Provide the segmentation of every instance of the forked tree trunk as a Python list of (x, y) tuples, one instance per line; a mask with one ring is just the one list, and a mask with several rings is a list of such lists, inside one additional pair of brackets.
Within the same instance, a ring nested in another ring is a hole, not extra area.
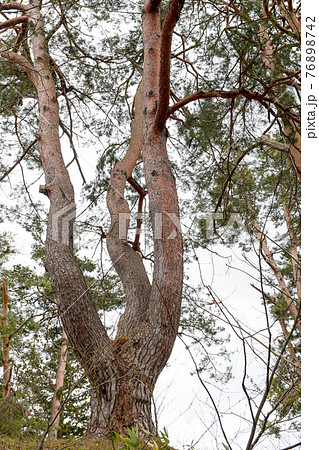
[[(175, 181), (167, 155), (165, 126), (168, 109), (171, 35), (181, 10), (181, 2), (173, 1), (162, 30), (160, 24), (159, 2), (146, 1), (143, 22), (144, 48), (144, 64), (143, 81), (140, 85), (135, 98), (135, 116), (131, 127), (132, 133), (130, 146), (124, 159), (116, 164), (111, 173), (110, 186), (107, 197), (107, 201), (112, 220), (107, 240), (108, 250), (115, 268), (122, 280), (127, 302), (126, 309), (120, 320), (116, 338), (112, 345), (114, 361), (108, 369), (103, 386), (97, 386), (88, 430), (95, 434), (106, 433), (108, 427), (125, 433), (126, 428), (138, 424), (139, 428), (154, 431), (151, 413), (152, 395), (155, 384), (171, 353), (179, 325), (182, 286), (182, 241), (179, 225), (179, 212)], [(152, 284), (148, 278), (141, 258), (124, 239), (120, 239), (119, 228), (127, 234), (129, 209), (124, 197), (125, 182), (131, 175), (141, 151), (143, 156), (145, 177), (149, 197), (150, 211), (154, 236), (154, 270)]]
[[(33, 28), (31, 35), (33, 61), (27, 60), (24, 56), (5, 50), (1, 46), (2, 55), (13, 62), (20, 64), (36, 87), (39, 107), (39, 135), (38, 146), (44, 170), (46, 185), (40, 188), (50, 199), (50, 207), (47, 230), (45, 266), (50, 275), (64, 329), (79, 360), (86, 371), (92, 387), (92, 408), (87, 435), (109, 435), (113, 430), (125, 434), (126, 428), (138, 425), (140, 429), (154, 431), (151, 412), (152, 395), (155, 384), (172, 351), (179, 323), (181, 302), (183, 270), (182, 239), (179, 227), (179, 213), (175, 181), (167, 155), (165, 125), (168, 112), (171, 43), (173, 30), (183, 5), (183, 0), (173, 0), (162, 29), (159, 7), (161, 0), (145, 0), (143, 21), (144, 51), (145, 55), (143, 81), (137, 91), (131, 141), (126, 156), (112, 169), (107, 201), (111, 217), (111, 224), (107, 239), (108, 250), (114, 266), (123, 284), (127, 302), (125, 311), (119, 322), (117, 335), (114, 341), (110, 340), (99, 317), (85, 282), (84, 276), (73, 255), (73, 224), (75, 216), (75, 208), (73, 187), (63, 160), (59, 137), (59, 109), (55, 84), (50, 69), (50, 58), (45, 39), (40, 0), (32, 0), (30, 4), (6, 4), (7, 9), (18, 9), (24, 13), (23, 22), (32, 22)], [(126, 239), (128, 225), (125, 221), (129, 214), (129, 208), (124, 196), (126, 181), (130, 176), (142, 151), (144, 162), (144, 168), (150, 206), (150, 212), (154, 234), (154, 270), (152, 283), (148, 277), (140, 255), (130, 246)]]

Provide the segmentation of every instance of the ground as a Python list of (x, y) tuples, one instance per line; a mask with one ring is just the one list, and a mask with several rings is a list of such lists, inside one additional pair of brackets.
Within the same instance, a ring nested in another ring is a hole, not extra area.
[[(44, 449), (59, 450), (65, 449), (86, 450), (113, 450), (112, 445), (109, 440), (105, 439), (93, 440), (86, 439), (68, 440), (63, 439), (63, 440), (52, 441), (44, 444)], [(6, 437), (0, 437), (0, 450), (37, 450), (39, 443), (39, 439), (38, 441), (25, 439), (23, 440), (17, 440)], [(123, 443), (116, 447), (117, 450)]]

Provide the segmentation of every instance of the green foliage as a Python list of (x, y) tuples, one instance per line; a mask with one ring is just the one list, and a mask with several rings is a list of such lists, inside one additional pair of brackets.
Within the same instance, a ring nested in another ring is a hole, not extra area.
[(6, 233), (0, 233), (0, 266), (1, 266), (8, 260), (9, 256), (10, 255), (14, 253), (14, 250), (12, 246), (13, 240), (12, 235), (8, 234), (10, 233), (4, 232)]
[[(115, 437), (125, 443), (118, 449), (120, 450), (141, 449), (151, 448), (153, 450), (159, 450), (161, 449), (166, 450), (170, 450), (168, 434), (166, 429), (164, 427), (164, 431), (160, 432), (159, 436), (153, 437), (150, 433), (143, 429), (143, 438), (139, 437), (139, 429), (137, 424), (135, 430), (128, 428), (127, 431), (128, 437), (124, 437), (118, 433), (115, 433)], [(149, 439), (145, 439), (145, 435), (150, 437)]]
[(15, 65), (8, 61), (2, 60), (0, 68), (1, 85), (0, 88), (0, 115), (9, 116), (18, 111), (23, 105), (23, 100), (26, 98), (33, 98), (35, 95), (35, 88), (24, 71), (19, 66)]
[(21, 432), (21, 427), (24, 421), (25, 416), (27, 412), (26, 411), (23, 404), (14, 396), (9, 397), (11, 398), (4, 400), (1, 396), (0, 401), (0, 415), (1, 419), (0, 424), (0, 435), (8, 435), (12, 437), (16, 437), (20, 436)]

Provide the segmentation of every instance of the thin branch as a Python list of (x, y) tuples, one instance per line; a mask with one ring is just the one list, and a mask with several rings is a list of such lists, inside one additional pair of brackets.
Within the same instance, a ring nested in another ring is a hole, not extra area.
[(264, 106), (268, 109), (267, 103), (273, 104), (280, 109), (295, 122), (300, 123), (300, 119), (298, 119), (295, 115), (290, 113), (289, 110), (291, 108), (287, 108), (281, 104), (276, 100), (243, 88), (230, 91), (221, 91), (223, 90), (204, 92), (205, 91), (200, 91), (192, 94), (178, 102), (168, 109), (168, 116), (172, 115), (176, 111), (182, 107), (189, 103), (200, 99), (217, 98), (227, 98), (231, 99), (236, 98), (241, 95), (251, 100), (257, 100)]
[(23, 152), (22, 154), (10, 169), (5, 172), (0, 178), (0, 182), (10, 174), (13, 170), (23, 159), (32, 147), (36, 144), (37, 140), (36, 138)]
[(49, 42), (52, 37), (66, 21), (63, 11), (59, 20), (47, 34), (46, 37), (46, 41)]
[(276, 80), (273, 81), (265, 90), (262, 95), (264, 96), (272, 89), (279, 86), (286, 84), (290, 84), (294, 78), (298, 75), (300, 75), (301, 71), (299, 71), (292, 74), (289, 74), (288, 77), (280, 78)]
[[(292, 362), (296, 369), (300, 374), (301, 365), (300, 361), (296, 354), (291, 342), (289, 342), (288, 345), (289, 352), (292, 359)], [(265, 292), (260, 289), (252, 283), (249, 285), (262, 294), (262, 296), (272, 303), (272, 304), (277, 305), (277, 300)], [(278, 319), (284, 336), (286, 340), (288, 336), (288, 333), (285, 322), (283, 316), (286, 311), (287, 311), (288, 307), (281, 314), (278, 318)]]
[(28, 27), (27, 23), (23, 23), (21, 27), (19, 32), (18, 32), (16, 41), (13, 46), (12, 49), (13, 52), (17, 53), (20, 47), (21, 43), (22, 43), (24, 48), (26, 49), (26, 52), (29, 56), (29, 53), (27, 43), (25, 39), (27, 34)]
[(296, 16), (296, 15), (293, 9), (288, 10), (283, 0), (279, 1), (279, 8), (282, 15), (288, 22), (291, 29), (293, 33), (297, 36), (300, 41), (301, 38), (301, 25), (300, 21)]
[(33, 314), (28, 318), (15, 330), (9, 335), (9, 340), (23, 328), (29, 321), (35, 317), (43, 316), (43, 314)]
[(52, 299), (47, 295), (39, 289), (39, 286), (37, 289), (40, 295), (42, 295), (44, 298), (53, 303), (56, 305), (58, 305), (58, 303), (56, 301)]
[[(173, 54), (172, 53), (172, 57), (184, 62), (187, 72), (194, 76), (196, 81), (196, 87), (198, 90), (198, 80), (200, 76), (199, 72), (197, 71), (192, 62), (188, 60), (184, 57), (183, 58), (177, 55)], [(190, 66), (194, 72), (195, 73), (192, 73), (188, 66)]]
[(246, 450), (251, 450), (257, 443), (261, 437), (260, 432), (257, 436), (253, 442), (259, 418), (261, 414), (263, 407), (266, 402), (269, 392), (272, 383), (277, 369), (281, 360), (282, 359), (287, 346), (297, 325), (300, 315), (300, 305), (297, 316), (295, 319), (293, 327), (292, 327), (288, 336), (284, 344), (280, 354), (277, 360), (274, 365), (273, 369), (266, 386), (264, 394), (257, 411), (249, 439), (247, 445)]
[(234, 173), (238, 167), (238, 166), (243, 159), (250, 151), (259, 146), (258, 142), (248, 147), (248, 148), (237, 160), (235, 164), (230, 173), (229, 173), (227, 178), (222, 189), (222, 191), (215, 208), (214, 212), (218, 212), (217, 211), (221, 204), (223, 196), (228, 185), (231, 180)]
[(83, 184), (86, 184), (86, 180), (83, 173), (81, 166), (79, 162), (78, 157), (73, 141), (72, 136), (68, 129), (67, 128), (60, 119), (59, 122), (59, 124), (63, 131), (68, 137), (69, 138), (70, 146), (73, 152), (74, 157), (72, 161), (75, 160), (76, 162), (83, 181)]
[(86, 376), (87, 375), (82, 375), (79, 380), (73, 383), (73, 384), (69, 389), (63, 402), (61, 403), (59, 408), (54, 417), (51, 418), (48, 422), (47, 428), (44, 432), (40, 442), (37, 448), (37, 450), (42, 450), (43, 448), (44, 443), (50, 429), (59, 414), (60, 414), (68, 400), (69, 400), (70, 396), (74, 390), (78, 387), (78, 385)]
[(299, 443), (291, 445), (292, 446), (286, 447), (283, 449), (280, 450), (290, 450), (301, 446), (301, 442), (299, 442)]
[(222, 433), (227, 443), (229, 450), (232, 450), (232, 447), (227, 437), (227, 435), (223, 426), (222, 419), (217, 407), (217, 406), (210, 392), (202, 378), (200, 374), (200, 372), (196, 362), (189, 348), (186, 344), (182, 338), (180, 334), (178, 334), (179, 339), (181, 340), (189, 354), (195, 367), (196, 373), (199, 380), (201, 384), (205, 390), (213, 405), (215, 410)]
[[(257, 333), (253, 333), (246, 329), (232, 313), (227, 307), (225, 303), (214, 293), (212, 291), (210, 286), (204, 284), (209, 294), (213, 299), (218, 298), (218, 301), (214, 302), (224, 317), (225, 318), (219, 317), (219, 320), (230, 326), (232, 330), (238, 338), (242, 341), (248, 342), (247, 337), (259, 344), (266, 349), (268, 349), (268, 345), (261, 341), (256, 335)], [(267, 365), (267, 362), (263, 358), (260, 352), (256, 352), (252, 344), (248, 344), (254, 355), (261, 360), (263, 364)], [(210, 311), (198, 304), (197, 303), (197, 307), (203, 311), (211, 313)], [(271, 347), (271, 354), (278, 358), (279, 354)], [(297, 369), (296, 365), (290, 360), (284, 358), (286, 362), (290, 364)], [(229, 316), (233, 319), (234, 323), (230, 320)], [(263, 330), (260, 330), (260, 334)]]

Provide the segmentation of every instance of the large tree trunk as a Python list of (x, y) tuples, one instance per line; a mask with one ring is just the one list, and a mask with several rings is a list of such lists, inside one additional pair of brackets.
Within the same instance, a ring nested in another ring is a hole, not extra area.
[[(33, 56), (32, 61), (1, 46), (2, 56), (22, 66), (37, 90), (39, 110), (39, 132), (38, 147), (44, 170), (46, 183), (40, 190), (48, 196), (50, 203), (47, 231), (45, 268), (50, 275), (64, 329), (71, 344), (90, 381), (92, 388), (92, 408), (87, 434), (93, 436), (110, 434), (115, 431), (126, 434), (126, 428), (138, 425), (140, 429), (154, 431), (151, 411), (152, 395), (155, 384), (171, 353), (179, 326), (183, 272), (182, 239), (179, 227), (179, 213), (175, 181), (167, 155), (165, 125), (168, 112), (171, 44), (173, 29), (177, 22), (183, 4), (181, 0), (172, 1), (162, 29), (159, 7), (161, 0), (145, 0), (143, 26), (145, 55), (143, 80), (138, 89), (135, 100), (135, 116), (131, 126), (132, 134), (130, 145), (125, 158), (116, 164), (111, 173), (110, 185), (107, 196), (107, 203), (111, 216), (111, 224), (107, 239), (108, 250), (114, 266), (122, 282), (126, 297), (126, 309), (120, 320), (115, 341), (110, 340), (95, 308), (82, 272), (73, 255), (73, 225), (76, 213), (73, 186), (63, 160), (59, 136), (59, 108), (55, 83), (50, 68), (50, 57), (46, 42), (40, 0), (31, 0), (30, 5), (7, 3), (5, 9), (19, 9), (25, 16), (16, 20), (33, 23), (31, 38)], [(148, 278), (141, 256), (127, 241), (129, 207), (124, 197), (126, 181), (130, 177), (142, 151), (154, 238), (154, 270), (152, 282)]]
[(144, 347), (145, 354), (145, 358), (137, 354), (136, 347), (138, 347), (141, 354), (141, 342), (136, 338), (125, 340), (118, 339), (117, 344), (118, 355), (115, 353), (115, 359), (112, 365), (105, 371), (103, 383), (95, 386), (92, 390), (91, 415), (87, 432), (87, 436), (91, 436), (109, 435), (113, 430), (125, 435), (129, 426), (131, 428), (137, 425), (141, 431), (142, 428), (151, 432), (155, 432), (152, 420), (151, 407), (153, 390), (158, 374), (154, 376), (147, 372), (146, 368), (147, 364), (147, 354), (153, 349)]

